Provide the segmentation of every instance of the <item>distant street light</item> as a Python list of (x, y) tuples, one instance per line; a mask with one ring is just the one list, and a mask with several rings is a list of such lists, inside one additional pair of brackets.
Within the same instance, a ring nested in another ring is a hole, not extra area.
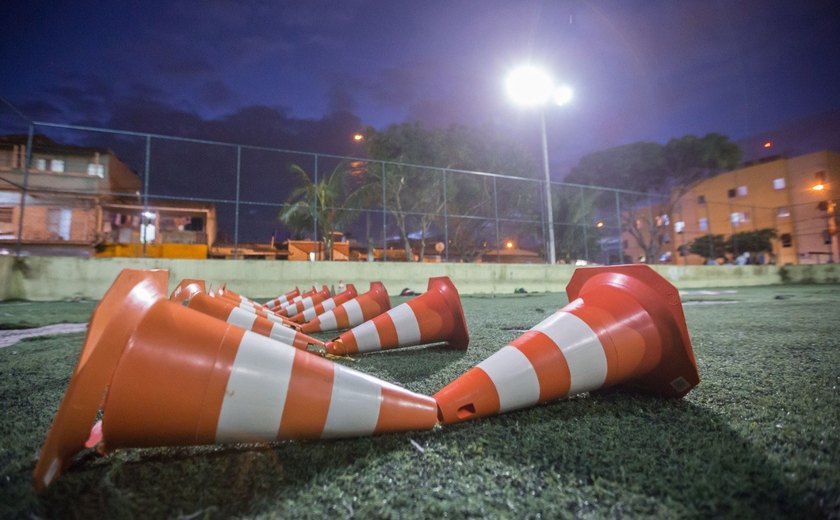
[[(541, 68), (530, 65), (526, 65), (513, 70), (506, 78), (506, 89), (509, 96), (515, 103), (525, 107), (543, 108), (549, 104), (564, 105), (571, 101), (574, 91), (567, 85), (555, 85), (550, 75)], [(545, 117), (545, 109), (540, 111), (543, 163), (544, 170), (546, 207), (548, 216), (549, 244), (548, 259), (549, 263), (554, 264), (556, 260), (553, 211), (551, 196), (550, 175)]]
[(352, 136), (354, 142), (362, 142), (364, 139), (364, 135), (361, 133), (357, 133), (354, 133), (353, 138)]

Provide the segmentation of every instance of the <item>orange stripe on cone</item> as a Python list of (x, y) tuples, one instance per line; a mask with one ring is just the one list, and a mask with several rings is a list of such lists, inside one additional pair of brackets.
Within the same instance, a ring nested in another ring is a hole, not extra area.
[(390, 300), (384, 285), (380, 282), (371, 282), (368, 292), (338, 306), (334, 309), (321, 314), (314, 319), (306, 323), (300, 328), (301, 332), (307, 333), (326, 332), (354, 327), (387, 311), (391, 308)]
[(357, 297), (357, 292), (353, 284), (348, 284), (346, 290), (332, 298), (329, 298), (309, 308), (304, 310), (289, 318), (293, 322), (302, 324), (313, 319), (323, 312), (334, 309), (338, 305)]
[(286, 327), (280, 323), (272, 321), (267, 318), (240, 308), (218, 298), (203, 293), (196, 295), (189, 300), (188, 307), (226, 322), (288, 344), (300, 349), (306, 350), (309, 345), (324, 346), (324, 342)]
[(282, 439), (342, 437), (431, 428), (437, 423), (434, 399), (414, 393), (301, 350), (297, 350), (165, 299), (166, 272), (123, 270), (94, 313), (80, 358), (42, 450), (32, 478), (38, 491), (52, 483), (84, 445), (101, 405), (102, 449), (111, 450), (118, 448), (236, 442), (258, 442)]
[(646, 265), (577, 269), (567, 288), (569, 304), (494, 354), (435, 394), (442, 423), (453, 423), (523, 408), (562, 397), (618, 385), (667, 397), (680, 398), (700, 381), (678, 294), (673, 286)]
[(429, 343), (444, 342), (454, 349), (465, 350), (470, 342), (458, 291), (448, 277), (430, 278), (427, 291), (423, 294), (351, 329), (325, 345), (327, 352), (337, 355), (365, 352)]

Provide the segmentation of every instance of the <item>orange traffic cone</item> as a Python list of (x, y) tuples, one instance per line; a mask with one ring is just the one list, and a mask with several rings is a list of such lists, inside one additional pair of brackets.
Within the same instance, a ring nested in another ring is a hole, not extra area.
[(176, 303), (181, 303), (185, 300), (189, 299), (192, 295), (201, 292), (206, 292), (206, 285), (204, 280), (198, 279), (183, 279), (176, 288), (175, 288), (170, 296), (170, 300)]
[(435, 277), (429, 279), (427, 291), (423, 294), (345, 332), (336, 339), (326, 344), (326, 351), (331, 354), (338, 355), (372, 351), (437, 342), (447, 342), (452, 349), (466, 350), (469, 340), (466, 322), (457, 289), (448, 277)]
[(300, 301), (283, 307), (279, 310), (274, 311), (279, 315), (286, 317), (291, 317), (324, 301), (331, 297), (330, 287), (323, 286), (322, 290), (304, 298)]
[(380, 282), (371, 282), (369, 291), (338, 306), (334, 309), (321, 314), (301, 326), (300, 331), (309, 334), (319, 332), (326, 332), (354, 327), (387, 311), (391, 308), (390, 299), (384, 285)]
[(338, 305), (355, 298), (358, 294), (353, 284), (348, 284), (345, 291), (323, 301), (289, 318), (292, 322), (302, 324), (311, 320), (324, 312), (334, 309)]
[(666, 397), (680, 398), (699, 383), (699, 377), (677, 289), (645, 264), (577, 269), (567, 287), (569, 304), (528, 331), (441, 390), (434, 396), (438, 403), (440, 420), (447, 424), (519, 409), (563, 397), (617, 385)]
[(294, 289), (286, 293), (264, 303), (263, 305), (270, 308), (277, 307), (283, 305), (287, 305), (291, 303), (294, 298), (300, 295), (300, 291), (298, 287), (295, 287)]
[(319, 292), (319, 290), (313, 285), (309, 291), (299, 293), (299, 294), (291, 299), (288, 303), (283, 304), (269, 305), (265, 305), (276, 312), (284, 307), (300, 301)]
[(434, 400), (245, 330), (166, 300), (167, 272), (161, 271), (123, 270), (94, 313), (78, 363), (46, 439), (33, 474), (33, 484), (39, 492), (55, 480), (84, 446), (86, 439), (98, 436), (94, 423), (102, 410), (101, 445), (103, 450), (130, 447), (273, 441), (283, 439), (343, 437), (432, 428), (438, 422)]
[(277, 321), (273, 321), (265, 315), (261, 315), (236, 306), (221, 299), (205, 293), (198, 293), (188, 300), (188, 307), (226, 322), (271, 338), (293, 346), (296, 348), (306, 350), (309, 345), (324, 347), (324, 342), (292, 329)]

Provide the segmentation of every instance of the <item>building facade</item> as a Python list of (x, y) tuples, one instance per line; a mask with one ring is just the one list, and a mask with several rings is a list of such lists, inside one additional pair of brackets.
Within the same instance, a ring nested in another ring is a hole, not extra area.
[[(728, 237), (744, 232), (772, 229), (776, 231), (771, 250), (760, 252), (760, 258), (752, 258), (750, 262), (784, 264), (816, 264), (840, 261), (840, 245), (837, 232), (838, 222), (837, 204), (840, 199), (840, 154), (828, 150), (795, 157), (766, 160), (698, 182), (673, 204), (670, 213), (657, 216), (659, 224), (651, 227), (654, 239), (661, 244), (660, 261), (681, 264), (702, 264), (711, 258), (719, 263), (733, 261), (742, 251), (734, 240), (733, 250), (724, 257), (717, 258), (712, 254), (704, 256), (688, 253), (688, 247), (692, 241), (705, 235), (721, 235)], [(629, 234), (625, 232), (629, 248), (627, 253), (635, 258), (643, 253)]]

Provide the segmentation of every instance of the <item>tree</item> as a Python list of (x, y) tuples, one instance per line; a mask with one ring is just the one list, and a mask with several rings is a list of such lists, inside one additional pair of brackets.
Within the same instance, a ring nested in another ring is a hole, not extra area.
[(333, 247), (335, 234), (353, 221), (359, 215), (346, 207), (344, 203), (355, 196), (349, 191), (345, 178), (346, 164), (342, 162), (327, 177), (315, 183), (300, 166), (292, 165), (289, 170), (298, 175), (301, 184), (288, 196), (289, 206), (280, 212), (279, 219), (293, 230), (299, 232), (306, 232), (314, 227), (322, 238), (327, 260), (333, 260)]
[(726, 249), (725, 244), (726, 243), (724, 235), (719, 235), (708, 234), (697, 237), (686, 246), (689, 253), (698, 255), (704, 257), (704, 263), (708, 263), (709, 259), (714, 260), (725, 256)]
[(555, 223), (560, 226), (555, 238), (556, 248), (558, 257), (568, 263), (572, 263), (579, 259), (590, 259), (596, 257), (600, 250), (598, 229), (592, 224), (591, 211), (598, 194), (592, 190), (581, 191), (576, 189), (561, 189), (552, 189)]
[[(740, 163), (741, 150), (725, 136), (714, 132), (701, 137), (690, 135), (672, 139), (663, 145), (649, 142), (637, 142), (586, 155), (572, 171), (566, 180), (575, 183), (605, 186), (630, 191), (621, 195), (622, 230), (630, 234), (645, 253), (646, 261), (652, 263), (658, 260), (662, 241), (669, 237), (674, 207), (696, 182), (734, 168)], [(651, 208), (651, 199), (662, 200)], [(663, 216), (667, 216), (668, 225), (663, 226)]]
[(777, 237), (777, 230), (770, 228), (765, 228), (760, 230), (741, 232), (732, 234), (725, 242), (724, 246), (727, 252), (735, 256), (746, 251), (755, 254), (765, 251), (772, 251), (772, 244), (771, 240)]
[[(506, 211), (528, 198), (517, 191), (493, 201), (493, 178), (449, 172), (445, 170), (471, 170), (501, 172), (517, 175), (534, 170), (526, 154), (505, 140), (482, 131), (455, 125), (447, 129), (426, 129), (416, 122), (391, 126), (383, 132), (367, 130), (368, 157), (386, 162), (381, 169), (369, 169), (365, 190), (370, 200), (385, 198), (385, 206), (394, 219), (408, 258), (413, 258), (409, 234), (419, 231), (420, 243), (418, 260), (422, 262), (427, 238), (435, 225), (439, 225), (441, 214), (445, 208), (448, 215), (459, 215), (451, 220), (454, 224), (451, 234), (462, 239), (453, 241), (456, 249), (463, 248), (462, 257), (475, 258), (473, 248), (469, 243), (480, 233), (486, 231), (488, 219), (492, 218), (495, 202)], [(532, 204), (522, 204), (523, 211), (531, 211)], [(420, 164), (437, 168), (413, 167)]]

